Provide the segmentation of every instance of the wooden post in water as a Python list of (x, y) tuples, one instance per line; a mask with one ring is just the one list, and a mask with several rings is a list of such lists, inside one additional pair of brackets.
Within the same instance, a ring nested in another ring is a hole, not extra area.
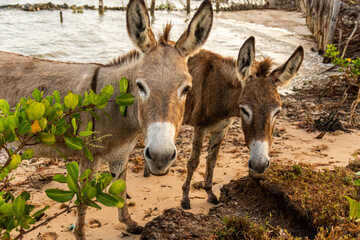
[(187, 8), (186, 9), (188, 15), (190, 12), (190, 0), (187, 0)]
[(154, 17), (155, 4), (155, 0), (151, 0), (150, 13), (152, 18), (153, 17)]
[(62, 9), (60, 9), (60, 22), (63, 23), (63, 18)]
[(216, 0), (216, 12), (219, 12), (220, 8), (220, 0)]
[(99, 14), (102, 15), (104, 14), (104, 11), (103, 0), (99, 0)]

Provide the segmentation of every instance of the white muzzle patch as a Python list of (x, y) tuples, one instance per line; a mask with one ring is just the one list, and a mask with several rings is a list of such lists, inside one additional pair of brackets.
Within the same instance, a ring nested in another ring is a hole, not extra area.
[(269, 145), (268, 142), (264, 141), (252, 141), (249, 147), (250, 151), (249, 168), (257, 173), (262, 173), (269, 167), (270, 163), (268, 153), (269, 149)]
[(175, 127), (172, 123), (166, 122), (155, 122), (150, 125), (147, 131), (147, 135), (145, 140), (146, 146), (144, 152), (144, 156), (151, 173), (155, 175), (162, 175), (166, 174), (171, 164), (175, 161), (177, 153), (176, 148), (174, 144), (175, 132)]

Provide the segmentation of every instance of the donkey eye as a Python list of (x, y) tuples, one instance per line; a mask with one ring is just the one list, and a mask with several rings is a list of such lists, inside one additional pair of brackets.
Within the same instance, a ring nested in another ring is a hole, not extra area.
[(240, 107), (240, 109), (242, 113), (245, 117), (249, 118), (250, 116), (249, 112), (244, 108), (242, 107)]
[(277, 116), (280, 112), (281, 110), (280, 109), (278, 110), (273, 114), (273, 118), (277, 117)]
[(181, 94), (183, 95), (187, 95), (190, 90), (190, 86), (186, 86), (183, 90)]
[(146, 91), (143, 85), (139, 82), (136, 83), (136, 84), (140, 91), (141, 92), (145, 94), (146, 94)]

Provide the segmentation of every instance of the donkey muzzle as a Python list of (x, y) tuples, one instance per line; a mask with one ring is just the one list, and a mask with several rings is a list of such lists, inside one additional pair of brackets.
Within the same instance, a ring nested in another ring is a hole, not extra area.
[(249, 169), (254, 171), (254, 172), (259, 174), (264, 172), (270, 165), (269, 157), (268, 156), (268, 152), (269, 146), (267, 142), (263, 141), (253, 141), (250, 145), (250, 158), (248, 162), (248, 165)]
[(175, 132), (175, 128), (173, 124), (166, 122), (157, 122), (150, 125), (147, 132), (146, 142), (147, 142), (146, 146), (144, 150), (144, 157), (151, 173), (159, 176), (167, 174), (171, 165), (175, 160), (177, 156), (177, 151), (174, 142)]

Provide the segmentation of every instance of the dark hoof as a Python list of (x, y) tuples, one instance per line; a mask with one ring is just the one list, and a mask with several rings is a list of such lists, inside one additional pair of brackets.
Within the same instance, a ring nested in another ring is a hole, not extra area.
[(181, 207), (184, 209), (191, 209), (190, 202), (191, 201), (183, 201), (182, 199), (181, 203)]
[(126, 228), (126, 231), (132, 234), (140, 235), (143, 231), (145, 229), (141, 226), (135, 226), (137, 227)]
[(215, 205), (219, 204), (219, 202), (217, 198), (218, 197), (211, 197), (213, 198), (208, 198), (207, 202), (208, 201), (210, 203), (214, 204)]
[(150, 177), (150, 172), (146, 167), (144, 170), (143, 176), (146, 177)]

